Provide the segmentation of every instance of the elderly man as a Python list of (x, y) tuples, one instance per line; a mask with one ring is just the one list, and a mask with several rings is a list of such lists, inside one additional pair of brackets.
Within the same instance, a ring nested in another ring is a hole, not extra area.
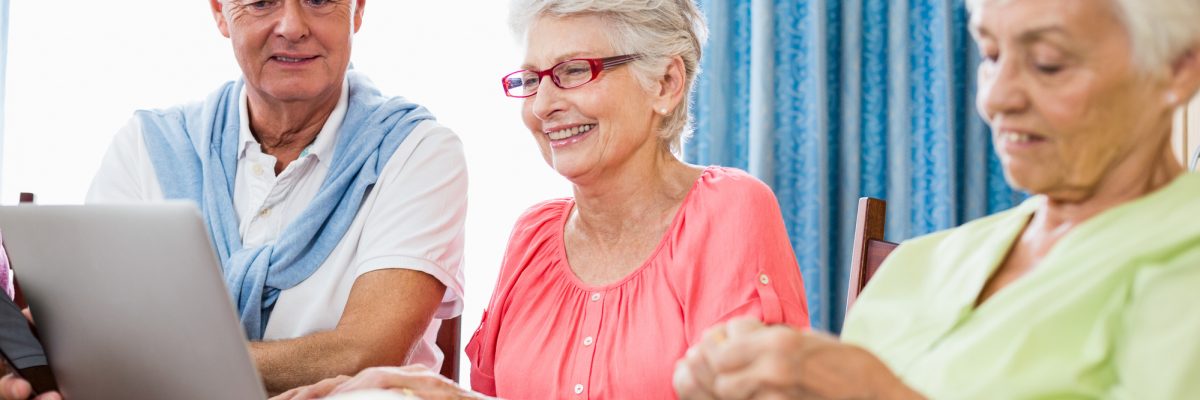
[[(230, 39), (244, 78), (224, 85), (203, 102), (164, 110), (138, 112), (115, 138), (89, 191), (88, 202), (143, 202), (185, 198), (199, 203), (223, 265), (222, 269), (268, 391), (273, 393), (341, 374), (353, 374), (367, 366), (415, 363), (437, 368), (442, 357), (433, 343), (439, 323), (430, 319), (454, 317), (461, 309), (462, 279), (461, 269), (467, 182), (461, 142), (451, 131), (438, 125), (425, 109), (399, 98), (383, 97), (367, 78), (348, 69), (353, 35), (361, 26), (366, 0), (209, 0), (219, 31)], [(4, 396), (25, 398), (27, 383), (8, 376), (0, 387)]]

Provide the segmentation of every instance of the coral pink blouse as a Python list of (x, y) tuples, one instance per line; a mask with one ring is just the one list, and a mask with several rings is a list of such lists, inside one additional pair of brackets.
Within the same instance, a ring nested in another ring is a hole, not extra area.
[(615, 283), (595, 287), (582, 283), (569, 267), (563, 240), (565, 221), (575, 203), (572, 199), (553, 200), (534, 206), (519, 219), (511, 236), (495, 290), (481, 324), (465, 350), (472, 362), (471, 385), (477, 392), (509, 399), (675, 399), (671, 381), (675, 363), (708, 327), (736, 316), (756, 316), (770, 323), (785, 323), (801, 328), (809, 325), (802, 281), (774, 194), (766, 185), (739, 170), (709, 166), (693, 186), (655, 252), (641, 267)]

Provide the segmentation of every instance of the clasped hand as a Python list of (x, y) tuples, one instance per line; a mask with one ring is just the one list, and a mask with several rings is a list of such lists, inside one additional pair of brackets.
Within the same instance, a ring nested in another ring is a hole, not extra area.
[(922, 398), (919, 394), (908, 388), (876, 357), (864, 349), (843, 343), (831, 336), (813, 331), (802, 331), (786, 326), (767, 326), (754, 319), (737, 319), (709, 329), (703, 336), (701, 342), (692, 347), (677, 364), (673, 383), (681, 399), (692, 400), (791, 399)]

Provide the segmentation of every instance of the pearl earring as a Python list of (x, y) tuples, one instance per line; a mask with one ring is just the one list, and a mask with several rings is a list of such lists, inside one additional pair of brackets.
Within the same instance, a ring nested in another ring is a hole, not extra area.
[(1179, 97), (1176, 93), (1172, 92), (1169, 92), (1167, 96), (1167, 100), (1169, 104), (1174, 105), (1178, 104), (1179, 98)]
[(658, 110), (660, 114), (665, 115), (669, 112), (668, 111), (666, 108), (662, 108)]

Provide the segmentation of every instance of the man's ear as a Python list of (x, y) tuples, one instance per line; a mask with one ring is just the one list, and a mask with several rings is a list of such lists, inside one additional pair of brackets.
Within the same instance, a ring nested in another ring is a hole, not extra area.
[(219, 30), (224, 37), (229, 38), (230, 34), (227, 20), (224, 14), (224, 5), (221, 0), (209, 0), (211, 10)]
[(657, 98), (654, 107), (658, 110), (664, 109), (668, 110), (674, 110), (679, 103), (685, 99), (687, 85), (686, 70), (683, 60), (680, 56), (674, 56), (670, 60), (662, 74), (658, 76), (658, 92), (654, 94)]
[(1168, 90), (1166, 100), (1174, 106), (1181, 106), (1187, 103), (1200, 89), (1200, 43), (1196, 43), (1189, 49), (1174, 60), (1171, 66)]
[(353, 30), (354, 33), (357, 33), (361, 27), (362, 23), (363, 16), (366, 4), (366, 0), (356, 0), (356, 7), (354, 11)]

